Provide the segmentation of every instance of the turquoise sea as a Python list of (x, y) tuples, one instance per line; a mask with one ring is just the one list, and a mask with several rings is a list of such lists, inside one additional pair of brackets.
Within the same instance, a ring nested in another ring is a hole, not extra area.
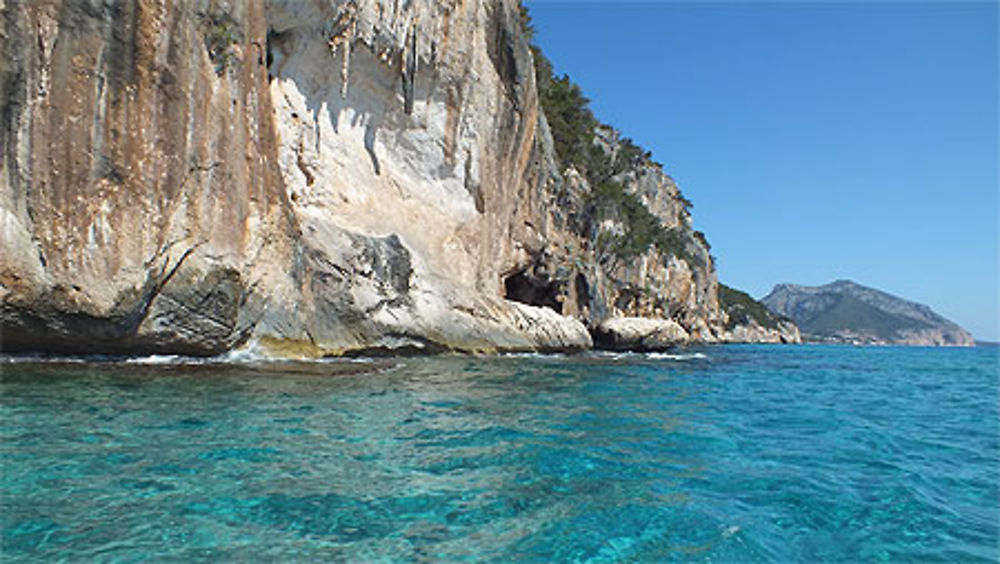
[(282, 561), (715, 562), (914, 561), (995, 562), (1000, 558), (1000, 445), (997, 348), (956, 349), (761, 345), (704, 347), (657, 355), (618, 355), (400, 358), (316, 363), (283, 363), (233, 359), (205, 362), (166, 358), (69, 362), (4, 359), (0, 366), (2, 561)]

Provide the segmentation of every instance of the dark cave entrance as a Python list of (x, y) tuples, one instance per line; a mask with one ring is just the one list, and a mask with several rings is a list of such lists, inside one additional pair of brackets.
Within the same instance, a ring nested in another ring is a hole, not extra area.
[(586, 276), (582, 273), (577, 273), (574, 286), (577, 303), (577, 307), (582, 310), (590, 304), (590, 288)]
[(547, 307), (561, 314), (562, 310), (562, 305), (558, 298), (560, 294), (560, 288), (557, 282), (544, 278), (533, 276), (524, 271), (517, 271), (504, 279), (505, 295), (506, 299), (534, 306)]
[(274, 53), (275, 44), (282, 40), (281, 33), (276, 32), (273, 28), (268, 28), (265, 46), (265, 63), (267, 71), (268, 81), (271, 82), (275, 78), (273, 66), (275, 62)]

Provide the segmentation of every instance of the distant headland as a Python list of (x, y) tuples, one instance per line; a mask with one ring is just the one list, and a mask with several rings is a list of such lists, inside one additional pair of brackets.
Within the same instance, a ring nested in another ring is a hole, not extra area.
[(937, 346), (974, 346), (976, 342), (968, 331), (933, 311), (929, 307), (847, 280), (840, 280), (821, 286), (803, 286), (791, 284), (778, 284), (762, 301), (771, 311), (790, 318), (798, 325), (806, 341), (862, 344), (895, 344)]

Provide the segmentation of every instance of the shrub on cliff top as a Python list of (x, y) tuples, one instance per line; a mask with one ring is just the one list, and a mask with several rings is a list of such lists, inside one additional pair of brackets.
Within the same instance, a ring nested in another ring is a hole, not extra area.
[(557, 155), (562, 164), (574, 166), (586, 174), (590, 170), (591, 150), (593, 143), (593, 132), (597, 122), (588, 107), (589, 101), (583, 94), (579, 86), (571, 81), (567, 75), (558, 78), (552, 77), (539, 83), (539, 97), (551, 130)]

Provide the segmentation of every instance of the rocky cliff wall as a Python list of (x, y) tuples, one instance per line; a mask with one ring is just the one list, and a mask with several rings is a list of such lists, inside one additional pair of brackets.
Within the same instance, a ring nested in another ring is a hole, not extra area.
[[(715, 274), (705, 241), (692, 236), (689, 218), (671, 179), (648, 164), (622, 172), (620, 181), (667, 226), (682, 234), (681, 252), (654, 248), (623, 258), (597, 244), (623, 228), (620, 218), (595, 215), (591, 186), (571, 169), (559, 170), (539, 105), (534, 68), (515, 0), (427, 1), (356, 0), (308, 3), (296, 0), (101, 2), (0, 2), (4, 25), (0, 43), (0, 219), (0, 318), (3, 350), (218, 353), (251, 340), (282, 355), (318, 355), (380, 350), (566, 350), (591, 346), (587, 329), (616, 316), (659, 317), (676, 321), (690, 340), (722, 339), (725, 314), (719, 311)], [(618, 147), (617, 133), (598, 135), (610, 154)]]
[[(621, 318), (639, 318), (669, 320), (670, 343), (740, 340), (726, 332), (727, 315), (719, 306), (717, 277), (707, 241), (692, 229), (688, 205), (673, 179), (645, 156), (622, 163), (625, 144), (616, 130), (601, 126), (593, 138), (612, 171), (604, 188), (596, 186), (574, 167), (559, 168), (543, 118), (536, 141), (541, 165), (531, 170), (543, 177), (528, 179), (543, 185), (541, 191), (549, 200), (543, 234), (545, 245), (526, 269), (508, 275), (507, 290), (509, 297), (548, 307), (580, 320), (598, 334), (606, 334), (605, 328), (625, 325), (605, 321)], [(656, 223), (640, 236), (632, 232), (643, 220)], [(643, 338), (663, 344), (667, 341), (650, 333)], [(643, 208), (640, 214), (628, 213), (628, 206)], [(634, 327), (652, 328), (649, 323), (637, 322)], [(615, 348), (623, 348), (618, 337)], [(654, 333), (665, 333), (662, 326)]]
[[(345, 2), (333, 5), (268, 2), (271, 90), (278, 127), (278, 159), (294, 213), (304, 225), (301, 244), (326, 256), (342, 253), (327, 232), (342, 231), (356, 238), (391, 238), (408, 259), (408, 274), (388, 289), (382, 275), (368, 276), (364, 265), (345, 272), (341, 297), (327, 295), (336, 320), (324, 315), (325, 333), (352, 347), (409, 345), (479, 350), (589, 347), (589, 336), (581, 324), (550, 311), (502, 300), (501, 276), (529, 259), (541, 236), (532, 229), (541, 214), (537, 191), (523, 181), (534, 145), (538, 111), (531, 58), (517, 19), (517, 5), (512, 2)], [(370, 288), (356, 288), (356, 280), (370, 279)], [(329, 284), (320, 280), (313, 285), (325, 289)]]
[[(203, 353), (222, 351), (247, 338), (262, 305), (250, 295), (252, 286), (272, 284), (253, 265), (264, 254), (286, 254), (294, 226), (273, 156), (276, 146), (262, 41), (267, 28), (260, 3), (237, 3), (225, 11), (211, 4), (134, 2), (66, 2), (7, 2), (3, 7), (0, 82), (3, 103), (0, 183), (2, 226), (0, 273), (4, 349), (33, 348), (96, 351), (163, 349)], [(213, 36), (231, 34), (212, 45)]]
[(67, 2), (5, 4), (2, 82), (4, 95), (2, 312), (4, 348), (102, 352), (171, 351), (211, 355), (253, 337), (286, 353), (326, 354), (385, 347), (470, 350), (574, 348), (590, 346), (584, 326), (547, 310), (502, 300), (500, 274), (527, 260), (535, 198), (520, 192), (538, 120), (531, 63), (511, 2), (338, 2), (184, 2), (101, 3)]

